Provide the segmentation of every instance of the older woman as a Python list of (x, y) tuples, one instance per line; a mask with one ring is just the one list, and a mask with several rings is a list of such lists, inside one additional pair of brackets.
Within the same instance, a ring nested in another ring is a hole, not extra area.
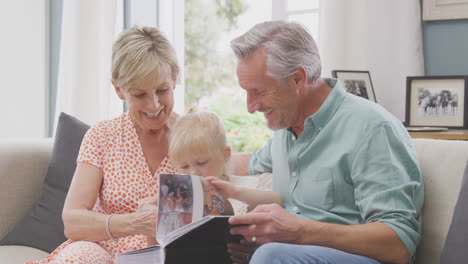
[(99, 122), (88, 131), (83, 140), (78, 157), (78, 164), (64, 205), (63, 216), (66, 236), (70, 239), (61, 245), (47, 258), (35, 263), (114, 263), (114, 254), (146, 247), (155, 243), (155, 231), (157, 215), (156, 197), (159, 187), (155, 173), (175, 173), (174, 169), (168, 158), (168, 131), (177, 117), (172, 111), (174, 102), (173, 93), (179, 68), (174, 50), (169, 42), (157, 29), (144, 27), (129, 29), (122, 33), (113, 45), (112, 68), (112, 82), (119, 97), (126, 102), (129, 111), (114, 119)]

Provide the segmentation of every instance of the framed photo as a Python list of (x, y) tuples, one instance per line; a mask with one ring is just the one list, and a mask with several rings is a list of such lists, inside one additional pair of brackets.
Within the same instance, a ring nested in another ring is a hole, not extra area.
[(468, 89), (468, 76), (420, 76), (418, 77), (407, 77), (406, 114), (405, 126), (427, 126), (436, 127), (459, 128), (468, 128), (468, 121), (467, 104), (466, 104)]
[(460, 19), (468, 18), (468, 0), (423, 0), (423, 21), (437, 20), (441, 20)]
[(346, 91), (353, 94), (375, 102), (377, 102), (370, 75), (369, 71), (356, 71), (336, 70), (332, 70), (332, 76), (340, 80), (343, 84)]

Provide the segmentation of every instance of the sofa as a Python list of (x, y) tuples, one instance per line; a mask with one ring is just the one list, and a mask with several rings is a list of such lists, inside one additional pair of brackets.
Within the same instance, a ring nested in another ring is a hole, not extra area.
[[(468, 155), (468, 141), (458, 141), (423, 139), (414, 139), (425, 184), (425, 201), (423, 211), (423, 231), (422, 240), (416, 255), (416, 264), (434, 264), (439, 263), (440, 256), (444, 246), (446, 236), (451, 222), (454, 209), (458, 196)], [(4, 237), (29, 210), (41, 193), (41, 185), (47, 172), (48, 164), (51, 154), (53, 143), (51, 139), (24, 139), (18, 140), (0, 139), (0, 239)], [(11, 245), (0, 246), (0, 263), (9, 264), (21, 263), (46, 257), (48, 253), (31, 247)], [(265, 189), (271, 187), (271, 179), (264, 175), (262, 177), (248, 176), (238, 176), (236, 180), (239, 184), (252, 185)]]

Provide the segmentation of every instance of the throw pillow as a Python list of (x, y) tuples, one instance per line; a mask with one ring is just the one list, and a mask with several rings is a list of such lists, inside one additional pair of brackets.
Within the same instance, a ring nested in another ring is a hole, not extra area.
[(65, 198), (76, 167), (76, 161), (81, 143), (84, 135), (90, 126), (73, 117), (62, 112), (59, 117), (56, 134), (54, 141), (51, 158), (49, 163), (48, 172), (42, 187), (42, 193), (40, 197), (33, 207), (19, 223), (0, 241), (0, 245), (20, 245), (33, 247), (48, 252), (52, 252), (55, 248), (66, 240), (64, 233), (64, 228), (61, 215)]
[(467, 163), (458, 199), (454, 211), (452, 220), (446, 239), (440, 262), (442, 264), (453, 264), (466, 263), (468, 256), (467, 247), (468, 249), (468, 225), (467, 227), (468, 219), (468, 163)]

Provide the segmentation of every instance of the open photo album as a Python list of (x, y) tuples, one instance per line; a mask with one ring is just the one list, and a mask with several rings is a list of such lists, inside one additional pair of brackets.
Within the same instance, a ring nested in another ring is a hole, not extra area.
[(226, 246), (228, 242), (239, 241), (241, 237), (230, 235), (228, 220), (229, 216), (233, 215), (233, 209), (229, 201), (220, 195), (206, 180), (201, 177), (193, 175), (171, 174), (160, 174), (159, 179), (159, 196), (158, 219), (156, 235), (157, 245), (116, 255), (116, 264), (151, 263), (231, 263)]

